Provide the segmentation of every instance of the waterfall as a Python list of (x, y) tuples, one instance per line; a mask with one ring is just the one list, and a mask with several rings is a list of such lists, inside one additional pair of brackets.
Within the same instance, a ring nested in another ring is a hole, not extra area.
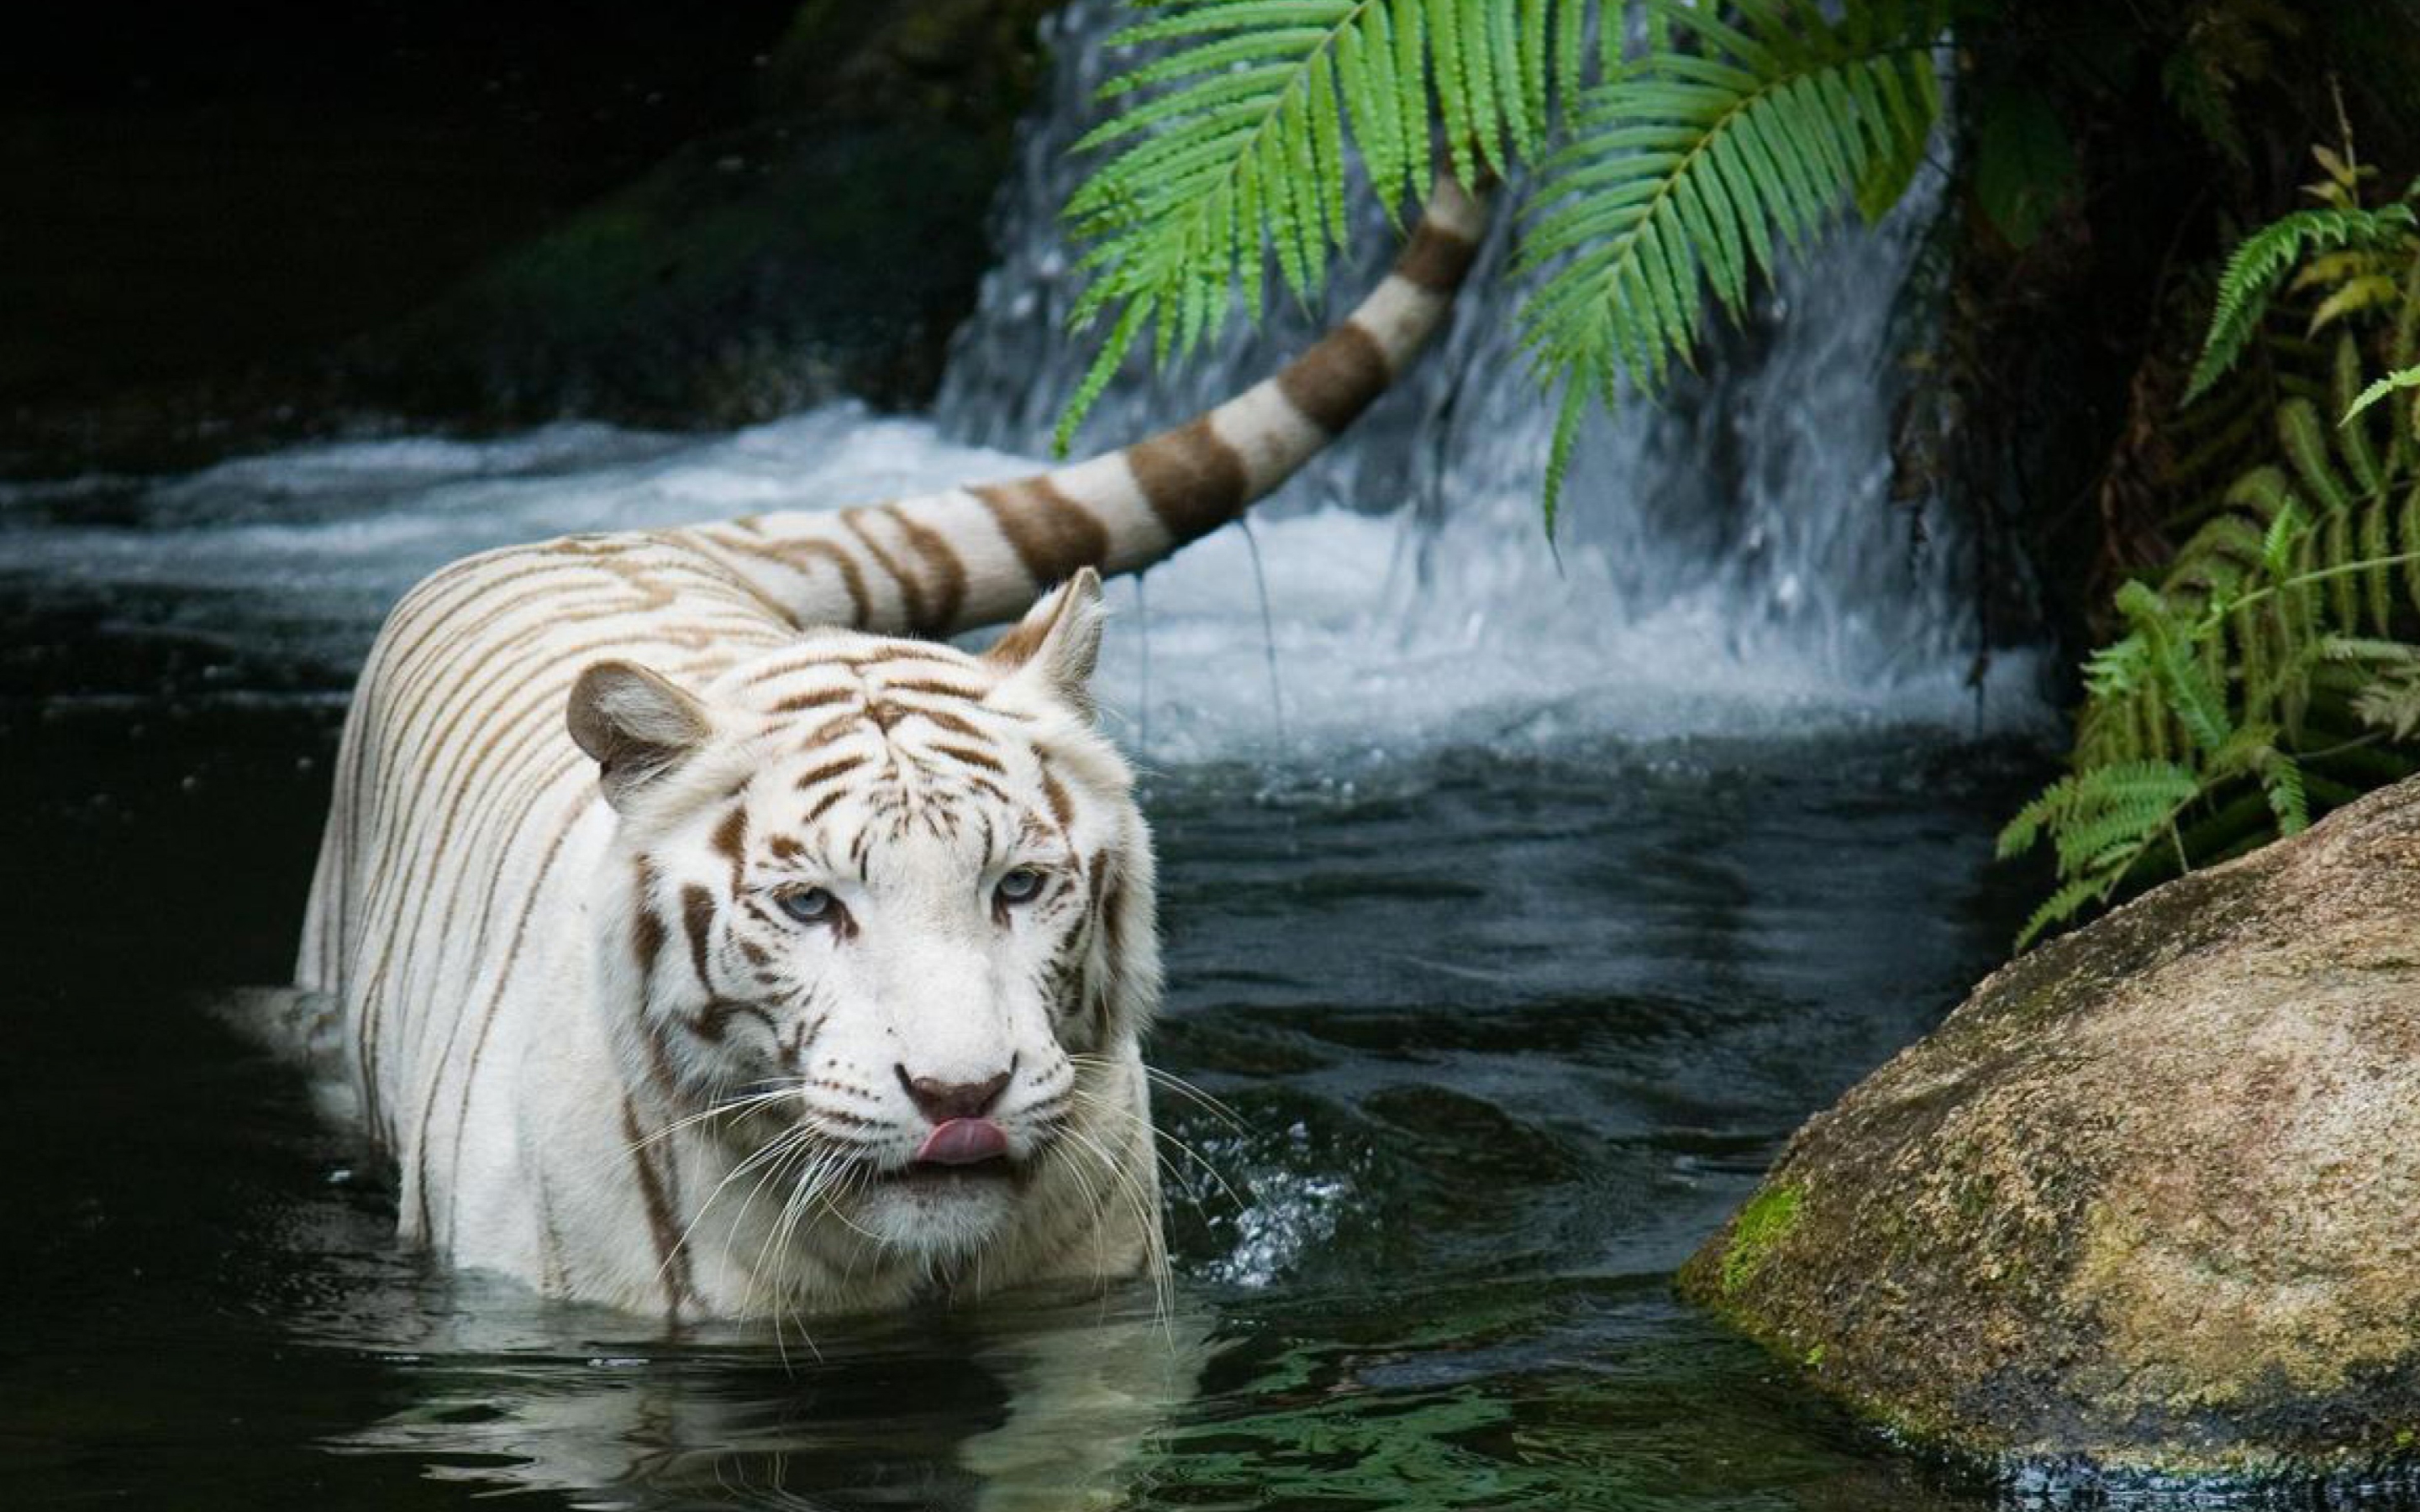
[[(1261, 512), (1280, 524), (1264, 535), (1280, 584), (1276, 611), (1298, 633), (1324, 617), (1333, 634), (1296, 640), (1374, 642), (1410, 662), (1449, 664), (1459, 655), (1520, 687), (1546, 661), (1545, 685), (1619, 703), (1730, 692), (1749, 702), (1851, 700), (1886, 715), (1958, 720), (1962, 684), (1982, 642), (1975, 594), (1977, 544), (1936, 499), (1891, 499), (1890, 417), (1906, 388), (1894, 317), (1942, 189), (1937, 171), (1879, 228), (1852, 227), (1787, 270), (1739, 332), (1718, 325), (1695, 374), (1654, 403), (1634, 397), (1591, 423), (1570, 472), (1556, 550), (1544, 539), (1540, 504), (1553, 409), (1517, 340), (1516, 311), (1527, 283), (1508, 274), (1521, 193), (1507, 191), (1450, 332), (1388, 399)], [(1109, 0), (1078, 0), (1048, 23), (1050, 78), (1023, 128), (1015, 168), (996, 212), (997, 257), (975, 316), (958, 334), (935, 416), (944, 434), (986, 446), (1038, 454), (1093, 354), (1092, 339), (1066, 330), (1078, 282), (1057, 213), (1089, 164), (1072, 146), (1100, 116), (1094, 93), (1110, 69), (1105, 41), (1125, 8)], [(1322, 311), (1302, 310), (1271, 279), (1273, 317), (1259, 331), (1239, 319), (1203, 357), (1167, 376), (1133, 356), (1087, 421), (1078, 450), (1113, 445), (1186, 416), (1263, 376), (1348, 308), (1384, 270), (1396, 239), (1373, 206)], [(1993, 723), (2038, 713), (2022, 656), (2003, 669)], [(1241, 625), (1241, 599), (1217, 594)], [(1210, 545), (1225, 574), (1235, 552)], [(1153, 588), (1155, 614), (1177, 597)], [(1290, 675), (1320, 681), (1294, 656)], [(1389, 568), (1369, 584), (1373, 553)]]
[[(1966, 681), (1978, 646), (1975, 543), (1935, 501), (1889, 498), (1888, 419), (1908, 380), (1896, 358), (1893, 318), (1939, 184), (1875, 231), (1848, 231), (1786, 272), (1742, 330), (1713, 338), (1697, 377), (1591, 424), (1573, 468), (1557, 549), (1544, 539), (1538, 505), (1551, 415), (1514, 337), (1519, 282), (1506, 275), (1517, 206), (1500, 206), (1478, 269), (1441, 343), (1337, 446), (1256, 515), (1256, 537), (1223, 531), (1115, 594), (1122, 610), (1104, 660), (1102, 700), (1146, 762), (1160, 766), (1240, 757), (1328, 777), (1370, 753), (1708, 734), (1786, 735), (1852, 724), (2030, 725), (2043, 714), (2026, 656), (1999, 656), (1988, 702)], [(997, 207), (998, 261), (956, 345), (934, 417), (878, 417), (844, 403), (723, 435), (661, 435), (567, 424), (488, 441), (410, 436), (293, 447), (170, 478), (0, 483), (0, 575), (17, 593), (100, 623), (234, 650), (212, 687), (345, 687), (385, 607), (422, 572), (483, 548), (573, 531), (645, 527), (752, 511), (837, 506), (1032, 470), (1092, 349), (1064, 328), (1075, 284), (1058, 225), (1118, 5), (1078, 0), (1048, 26), (1055, 62)], [(1380, 276), (1394, 237), (1373, 219), (1324, 314), (1284, 307), (1261, 330), (1241, 322), (1187, 371), (1162, 377), (1132, 363), (1094, 409), (1082, 443), (1111, 447), (1196, 410), (1266, 374)]]

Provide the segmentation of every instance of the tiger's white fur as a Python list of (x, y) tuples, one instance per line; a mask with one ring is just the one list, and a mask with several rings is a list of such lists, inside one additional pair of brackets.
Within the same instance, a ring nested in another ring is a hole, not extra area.
[[(1152, 854), (1126, 765), (1092, 726), (1085, 688), (1099, 640), (1099, 571), (1135, 570), (1228, 520), (1294, 471), (1377, 395), (1441, 319), (1474, 252), (1479, 205), (1442, 178), (1395, 270), (1354, 314), (1276, 377), (1174, 431), (1050, 474), (861, 509), (775, 514), (685, 530), (571, 537), (471, 557), (425, 579), (393, 611), (363, 671), (346, 729), (297, 976), (341, 1005), (349, 1066), (370, 1133), (400, 1166), (400, 1231), (455, 1263), (506, 1273), (551, 1293), (685, 1317), (885, 1308), (934, 1285), (970, 1289), (1133, 1273), (1158, 1253), (1156, 1166), (1140, 1038), (1158, 997)], [(954, 1118), (1005, 1140), (1006, 1161), (939, 1172), (915, 1157)], [(983, 656), (920, 639), (1005, 619), (1064, 580)], [(820, 890), (839, 911), (792, 918)]]

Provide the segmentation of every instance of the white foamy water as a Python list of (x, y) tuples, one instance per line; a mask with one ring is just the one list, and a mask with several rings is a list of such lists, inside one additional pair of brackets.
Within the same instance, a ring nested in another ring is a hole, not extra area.
[[(1577, 737), (1768, 732), (1907, 721), (1967, 727), (1976, 708), (1955, 668), (1915, 665), (1901, 677), (1863, 676), (1836, 642), (1745, 633), (1719, 582), (1672, 596), (1646, 616), (1614, 613), (1625, 563), (1602, 543), (1548, 550), (1528, 502), (1508, 499), (1503, 512), (1474, 511), (1432, 526), (1412, 510), (1371, 514), (1333, 505), (1299, 508), (1256, 526), (1268, 594), (1266, 625), (1245, 533), (1228, 531), (1111, 594), (1118, 612), (1101, 674), (1106, 703), (1153, 764), (1414, 751), (1450, 743), (1554, 745)], [(706, 440), (565, 424), (494, 442), (395, 440), (316, 445), (231, 462), (183, 478), (140, 486), (111, 480), (1, 486), (0, 569), (38, 595), (99, 605), (129, 625), (159, 625), (255, 653), (342, 668), (358, 659), (386, 606), (419, 576), (459, 554), (551, 534), (677, 523), (776, 508), (850, 503), (1032, 470), (1038, 459), (942, 440), (930, 424), (841, 406)], [(106, 495), (108, 525), (70, 523)]]

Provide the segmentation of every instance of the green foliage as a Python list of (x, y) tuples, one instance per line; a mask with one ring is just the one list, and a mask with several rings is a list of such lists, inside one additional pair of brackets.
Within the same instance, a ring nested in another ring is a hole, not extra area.
[[(2298, 272), (2303, 285), (2327, 281), (2335, 286), (2312, 316), (2311, 330), (2397, 301), (2400, 285), (2388, 268), (2409, 262), (2413, 246), (2420, 243), (2420, 221), (2406, 201), (2367, 208), (2358, 201), (2362, 182), (2373, 172), (2322, 147), (2314, 151), (2328, 176), (2309, 190), (2321, 205), (2285, 216), (2247, 237), (2229, 256), (2220, 281), (2215, 312), (2185, 395), (2188, 403), (2208, 391), (2231, 369), (2267, 315), (2272, 300), (2290, 272)], [(2325, 261), (2313, 255), (2326, 248), (2341, 249), (2342, 256)]]
[(1138, 100), (1079, 146), (1109, 152), (1068, 206), (1089, 281), (1075, 313), (1079, 325), (1108, 320), (1109, 335), (1060, 423), (1062, 448), (1133, 344), (1148, 335), (1159, 361), (1189, 351), (1222, 327), (1234, 287), (1250, 314), (1260, 313), (1267, 260), (1295, 297), (1311, 300), (1350, 231), (1351, 160), (1357, 157), (1373, 193), (1394, 212), (1424, 187), (1435, 136), (1465, 181), (1528, 163), (1543, 174), (1524, 255), (1544, 277), (1521, 318), (1543, 376), (1566, 387), (1552, 481), (1591, 397), (1610, 398), (1621, 380), (1652, 390), (1692, 348), (1707, 292), (1735, 316), (1746, 301), (1751, 271), (1770, 272), (1781, 246), (1799, 247), (1852, 200), (1871, 216), (1894, 204), (1911, 178), (1940, 107), (1931, 52), (1945, 23), (1929, 0), (1854, 0), (1834, 23), (1809, 0), (1744, 0), (1719, 12), (1669, 0), (1638, 0), (1647, 41), (1636, 58), (1589, 40), (1624, 36), (1628, 10), (1590, 0), (1171, 0), (1113, 39), (1147, 53), (1103, 93)]
[(2283, 0), (2216, 0), (2200, 10), (2161, 64), (2161, 85), (2172, 106), (2214, 149), (2241, 169), (2250, 165), (2251, 156), (2236, 118), (2234, 96), (2244, 85), (2269, 77), (2276, 42), (2299, 36), (2305, 28), (2304, 18)]
[[(2203, 361), (2214, 382), (2248, 342), (2268, 340), (2273, 367), (2311, 366), (2309, 333), (2336, 327), (2324, 364), (2270, 405), (2271, 457), (2242, 474), (2155, 586), (2130, 582), (2116, 598), (2128, 633), (2089, 659), (2071, 771), (2011, 820), (2000, 839), (2005, 857), (2051, 841), (2060, 886), (2028, 922), (2020, 944), (2124, 890), (2305, 828), (2315, 814), (2420, 765), (2420, 414), (2371, 409), (2383, 393), (2420, 384), (2414, 348), (2420, 319), (2420, 243), (2410, 218), (2363, 210), (2350, 157), (2320, 153), (2327, 204), (2255, 232), (2228, 261)], [(2312, 301), (2301, 338), (2264, 337), (2257, 314), (2280, 286)], [(2365, 388), (2361, 377), (2367, 350), (2383, 349), (2394, 371)], [(2361, 239), (2313, 231), (2315, 214), (2363, 226)]]
[(2349, 422), (2392, 393), (2420, 386), (2420, 364), (2394, 371), (2369, 384), (2352, 402), (2344, 418)]
[(1078, 150), (1115, 149), (1071, 199), (1066, 214), (1086, 248), (1079, 264), (1091, 276), (1074, 313), (1079, 324), (1110, 317), (1111, 332), (1058, 427), (1063, 449), (1134, 341), (1150, 332), (1159, 360), (1187, 352), (1223, 327), (1237, 285), (1251, 315), (1262, 309), (1264, 259), (1271, 255), (1290, 292), (1308, 301), (1323, 287), (1329, 257), (1350, 235), (1348, 152), (1357, 153), (1373, 193), (1393, 209), (1427, 188), (1433, 122), (1442, 121), (1456, 172), (1468, 183), (1536, 151), (1548, 131), (1550, 100), (1576, 92), (1586, 64), (1590, 5), (1569, 0), (1173, 0), (1111, 38), (1112, 45), (1152, 50), (1152, 56), (1103, 85), (1104, 98), (1145, 97), (1083, 138)]
[(1548, 477), (1548, 517), (1587, 394), (1610, 403), (1622, 380), (1651, 393), (1693, 348), (1707, 291), (1735, 318), (1746, 306), (1751, 270), (1770, 274), (1779, 244), (1798, 249), (1855, 195), (1875, 214), (1894, 203), (1913, 174), (1940, 108), (1929, 44), (1938, 22), (1918, 8), (1852, 6), (1837, 25), (1810, 8), (1763, 0), (1737, 7), (1738, 26), (1668, 0), (1646, 0), (1660, 40), (1612, 82), (1583, 95), (1567, 124), (1570, 141), (1547, 160), (1524, 241), (1524, 266), (1547, 274), (1521, 314), (1525, 335), (1544, 371), (1566, 385)]
[(1771, 1257), (1773, 1250), (1795, 1229), (1803, 1209), (1804, 1192), (1800, 1186), (1787, 1183), (1760, 1191), (1738, 1215), (1721, 1263), (1719, 1280), (1724, 1295), (1732, 1295), (1747, 1284)]
[(2052, 102), (2038, 91), (2002, 87), (1985, 91), (1977, 107), (1974, 186), (1977, 201), (1988, 219), (2011, 245), (2022, 250), (2037, 240), (2059, 204), (2075, 191), (2076, 166), (2074, 147)]

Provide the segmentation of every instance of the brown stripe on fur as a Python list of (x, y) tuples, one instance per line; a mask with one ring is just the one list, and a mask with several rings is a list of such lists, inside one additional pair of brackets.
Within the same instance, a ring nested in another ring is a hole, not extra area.
[(971, 702), (979, 702), (985, 695), (982, 690), (962, 686), (920, 679), (886, 679), (882, 687), (886, 693), (917, 693)]
[(1105, 850), (1094, 856), (1090, 864), (1091, 881), (1095, 916), (1104, 931), (1108, 955), (1112, 962), (1122, 958), (1124, 941), (1122, 925), (1115, 906), (1122, 890), (1114, 874), (1115, 859), (1109, 851)]
[(1064, 493), (1047, 475), (1004, 484), (971, 487), (968, 491), (986, 507), (994, 521), (1037, 585), (1061, 582), (1083, 566), (1101, 567), (1106, 562), (1110, 544), (1107, 529), (1085, 506)]
[(646, 1138), (640, 1127), (634, 1107), (626, 1094), (623, 1103), (623, 1124), (659, 1260), (659, 1273), (665, 1287), (668, 1316), (676, 1318), (684, 1296), (691, 1294), (690, 1266), (682, 1233), (674, 1220), (661, 1180), (649, 1159)]
[(784, 1037), (778, 1040), (777, 1061), (786, 1071), (795, 1075), (803, 1073), (808, 1051), (818, 1036), (829, 1015), (819, 1015), (811, 1019), (802, 1016), (799, 1021), (795, 1039)]
[(789, 696), (776, 702), (770, 711), (776, 714), (790, 714), (851, 701), (857, 697), (856, 689), (846, 687), (839, 687)]
[(985, 753), (964, 747), (938, 742), (929, 747), (933, 753), (1005, 776), (1005, 767), (1000, 761)]
[(745, 804), (737, 804), (714, 830), (710, 841), (715, 851), (728, 859), (737, 867), (744, 859), (747, 826), (747, 808)]
[[(504, 958), (508, 963), (479, 1015), (479, 1026), (461, 1076), (456, 1114), (458, 1132), (466, 1118), (479, 1063), (499, 1009), (510, 986), (512, 964), (524, 960), (523, 946), (541, 894), (535, 890), (524, 899)], [(422, 1236), (433, 1235), (427, 1188), (427, 1163), (430, 1147), (430, 1133), (438, 1098), (446, 1081), (442, 1074), (431, 1079), (420, 1114), (417, 1148), (419, 1151), (420, 1181), (418, 1192)], [(537, 860), (537, 875), (547, 875), (575, 825), (583, 804), (571, 810), (556, 826), (551, 839)], [(461, 1021), (458, 1016), (449, 1031), (444, 1052), (450, 1060), (455, 1034), (458, 1034)], [(458, 1183), (461, 1148), (458, 1138), (452, 1151)], [(449, 1206), (449, 1232), (452, 1227), (452, 1211)]]
[(1280, 391), (1318, 428), (1332, 436), (1345, 429), (1388, 387), (1392, 375), (1387, 356), (1375, 339), (1359, 324), (1349, 319), (1327, 333), (1279, 374)]
[(1249, 476), (1243, 457), (1215, 431), (1207, 415), (1138, 444), (1127, 452), (1128, 461), (1153, 512), (1180, 542), (1197, 539), (1233, 519), (1249, 500)]
[(1417, 224), (1392, 271), (1421, 289), (1439, 294), (1451, 294), (1461, 286), (1478, 255), (1478, 243), (1468, 237), (1423, 220)]
[(824, 795), (812, 805), (805, 815), (803, 822), (812, 824), (821, 819), (823, 815), (848, 796), (848, 790), (845, 788), (835, 788)]
[(945, 536), (934, 529), (909, 517), (895, 504), (881, 505), (881, 512), (892, 519), (931, 577), (926, 586), (934, 596), (929, 616), (916, 618), (909, 628), (925, 633), (942, 632), (954, 627), (966, 597), (968, 576), (963, 563)]
[(1068, 792), (1051, 771), (1045, 766), (1041, 774), (1046, 797), (1053, 816), (1063, 832), (1071, 832), (1074, 825), (1074, 807)]
[(923, 582), (892, 555), (863, 521), (868, 511), (861, 508), (840, 511), (838, 518), (880, 567), (893, 579), (901, 594), (907, 623), (920, 625), (926, 621), (926, 600)]
[(862, 754), (855, 754), (836, 759), (810, 770), (799, 777), (795, 785), (798, 791), (804, 791), (839, 777), (867, 764), (870, 758)]
[(769, 1012), (759, 1005), (750, 1001), (717, 996), (710, 1000), (690, 1027), (702, 1038), (711, 1042), (720, 1042), (725, 1038), (729, 1022), (736, 1017), (749, 1016), (756, 1019), (778, 1040), (779, 1026)]
[(869, 601), (863, 573), (858, 563), (843, 548), (832, 543), (812, 539), (783, 542), (768, 541), (748, 548), (804, 574), (806, 563), (828, 562), (836, 568), (852, 605), (851, 626), (861, 627), (869, 623)]
[(966, 738), (987, 744), (991, 743), (994, 737), (975, 723), (950, 711), (903, 704), (903, 708), (940, 729)]
[(964, 783), (1000, 803), (1010, 804), (1014, 801), (1003, 788), (982, 776), (968, 772), (955, 774)]
[(636, 860), (636, 882), (633, 912), (632, 941), (641, 981), (644, 983), (650, 980), (666, 934), (662, 918), (656, 913), (653, 903), (655, 872), (645, 856)]
[(852, 711), (825, 722), (799, 740), (799, 747), (802, 751), (813, 751), (824, 747), (850, 733), (864, 718), (861, 712)]
[(956, 671), (964, 669), (964, 659), (950, 654), (947, 648), (936, 644), (918, 642), (904, 642), (877, 648), (850, 657), (845, 664), (854, 669), (908, 661), (925, 663), (929, 671)]
[(783, 659), (754, 668), (737, 686), (742, 688), (753, 688), (768, 683), (812, 672), (845, 670), (848, 664), (845, 658), (830, 653), (814, 654), (808, 647), (793, 645), (787, 649), (802, 653), (798, 659)]
[(699, 982), (711, 992), (715, 986), (709, 972), (710, 930), (715, 911), (714, 895), (703, 886), (691, 884), (684, 887), (681, 891), (683, 924), (688, 939), (693, 968)]
[(1004, 671), (1013, 671), (1029, 662), (1045, 641), (1057, 620), (1040, 624), (1030, 618), (1012, 626), (985, 648), (982, 655), (985, 663)]
[[(1123, 916), (1125, 893), (1123, 877), (1109, 875), (1102, 887), (1100, 902), (1095, 915), (1103, 932), (1104, 952), (1113, 982), (1124, 958), (1125, 941)], [(1097, 1031), (1105, 1040), (1112, 1028), (1110, 1020), (1115, 1007), (1115, 995), (1110, 983), (1105, 983), (1098, 999), (1099, 1014)], [(1105, 873), (1108, 870), (1110, 860), (1106, 853), (1094, 862)]]
[(640, 1016), (641, 1036), (648, 1062), (649, 1078), (661, 1095), (669, 1101), (677, 1100), (680, 1094), (679, 1079), (674, 1068), (662, 1021), (657, 1015), (643, 1011)]

